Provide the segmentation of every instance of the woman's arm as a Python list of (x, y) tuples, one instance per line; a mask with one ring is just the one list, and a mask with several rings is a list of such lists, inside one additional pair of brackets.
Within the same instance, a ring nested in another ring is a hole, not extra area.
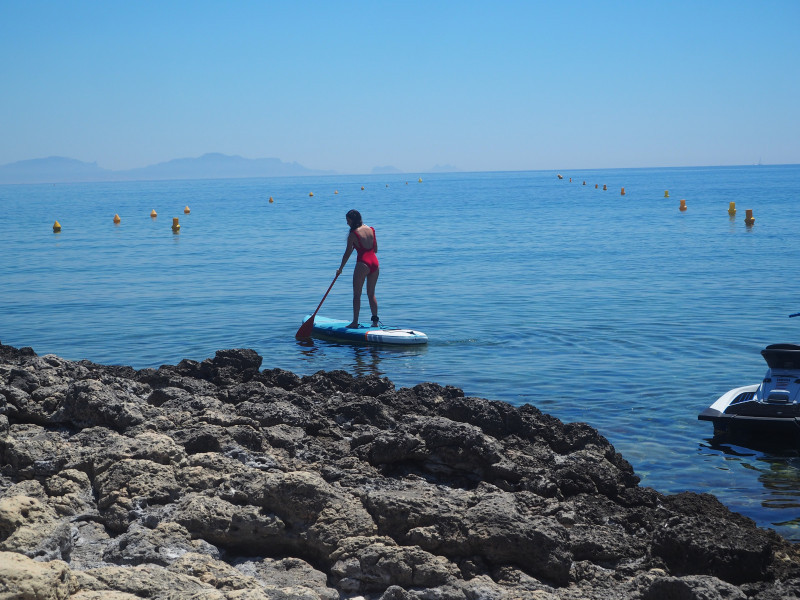
[(352, 239), (354, 234), (352, 233), (348, 235), (347, 246), (342, 258), (341, 264), (338, 270), (337, 269), (337, 274), (341, 274), (342, 271), (352, 253), (354, 249), (354, 243)]

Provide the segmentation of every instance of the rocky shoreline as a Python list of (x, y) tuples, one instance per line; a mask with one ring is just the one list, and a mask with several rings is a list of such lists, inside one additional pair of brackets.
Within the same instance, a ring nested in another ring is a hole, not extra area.
[(262, 369), (262, 358), (251, 350), (225, 350), (204, 361), (143, 370), (70, 361), (0, 344), (0, 598), (131, 599), (305, 599), (429, 600), (626, 598), (647, 600), (744, 599), (773, 600), (800, 597), (800, 548), (703, 494), (664, 495), (642, 486), (629, 463), (594, 429), (582, 423), (564, 423), (531, 407), (466, 397), (460, 389), (428, 383), (398, 390), (386, 377), (356, 378), (340, 370), (302, 377), (279, 369)]

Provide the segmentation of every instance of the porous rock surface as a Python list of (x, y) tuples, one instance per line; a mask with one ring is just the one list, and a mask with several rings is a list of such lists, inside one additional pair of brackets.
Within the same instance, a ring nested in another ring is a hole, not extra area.
[(795, 545), (730, 511), (710, 495), (685, 493), (669, 496), (639, 485), (632, 468), (596, 430), (582, 423), (566, 424), (532, 407), (466, 397), (460, 389), (428, 383), (401, 389), (377, 375), (358, 379), (340, 370), (303, 377), (278, 369), (261, 369), (263, 359), (251, 350), (224, 350), (207, 360), (143, 370), (70, 361), (0, 344), (0, 599), (303, 599), (432, 600), (629, 598), (647, 600), (780, 599), (800, 596), (800, 553)]

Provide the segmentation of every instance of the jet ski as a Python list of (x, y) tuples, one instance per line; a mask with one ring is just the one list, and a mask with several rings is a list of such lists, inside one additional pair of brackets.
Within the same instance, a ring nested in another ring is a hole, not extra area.
[(764, 379), (759, 383), (733, 389), (724, 394), (708, 408), (698, 415), (699, 420), (713, 422), (715, 436), (724, 435), (736, 437), (744, 435), (748, 437), (759, 436), (787, 436), (800, 438), (800, 345), (792, 344), (773, 344), (760, 351), (768, 366)]

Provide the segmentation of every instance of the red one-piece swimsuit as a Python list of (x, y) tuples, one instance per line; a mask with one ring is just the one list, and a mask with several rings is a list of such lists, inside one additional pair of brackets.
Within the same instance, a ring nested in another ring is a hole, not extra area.
[(365, 264), (369, 267), (369, 272), (372, 273), (379, 269), (379, 263), (377, 255), (374, 248), (377, 242), (376, 240), (376, 236), (374, 227), (370, 227), (373, 233), (373, 248), (361, 248), (359, 238), (354, 232), (354, 246), (357, 252), (357, 262), (361, 262)]

